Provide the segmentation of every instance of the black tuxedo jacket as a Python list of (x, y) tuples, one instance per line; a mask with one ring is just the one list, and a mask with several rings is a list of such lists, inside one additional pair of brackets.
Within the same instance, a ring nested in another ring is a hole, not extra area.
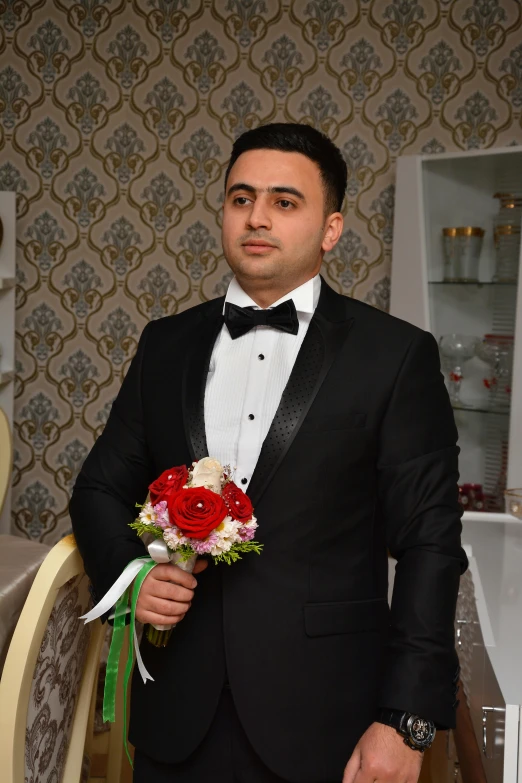
[[(458, 669), (453, 627), (459, 577), (468, 564), (460, 543), (460, 513), (457, 498), (457, 431), (440, 369), (437, 345), (432, 335), (360, 302), (337, 294), (323, 282), (319, 302), (265, 441), (248, 490), (259, 524), (257, 539), (265, 545), (261, 556), (251, 554), (232, 566), (212, 566), (199, 575), (193, 606), (174, 632), (167, 648), (158, 649), (143, 640), (141, 655), (154, 680), (144, 685), (138, 675), (133, 679), (130, 741), (139, 749), (162, 762), (182, 761), (198, 746), (212, 720), (227, 672), (241, 721), (255, 749), (267, 765), (288, 781), (339, 779), (357, 741), (374, 719), (379, 706), (412, 711), (448, 728), (454, 726), (455, 686)], [(90, 453), (76, 482), (70, 508), (74, 533), (98, 598), (106, 592), (130, 560), (144, 553), (143, 545), (128, 525), (136, 516), (135, 503), (146, 499), (148, 484), (165, 469), (206, 456), (204, 392), (211, 351), (222, 324), (223, 297), (147, 325), (104, 431)], [(387, 548), (398, 561), (391, 612), (387, 600)]]

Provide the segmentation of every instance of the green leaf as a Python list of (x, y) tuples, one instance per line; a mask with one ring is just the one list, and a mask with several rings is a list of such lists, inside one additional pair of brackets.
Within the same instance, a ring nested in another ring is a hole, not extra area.
[(228, 552), (224, 552), (219, 555), (211, 556), (215, 564), (223, 562), (229, 565), (236, 562), (242, 558), (241, 555), (246, 553), (253, 552), (257, 554), (261, 554), (264, 545), (254, 541), (249, 542), (235, 543)]
[(193, 550), (190, 546), (185, 544), (181, 546), (175, 550), (179, 557), (179, 560), (183, 562), (187, 561), (191, 557), (195, 554)]
[(138, 536), (142, 536), (146, 533), (150, 534), (157, 538), (163, 538), (163, 530), (151, 524), (146, 524), (138, 519), (134, 522), (128, 525), (137, 532)]

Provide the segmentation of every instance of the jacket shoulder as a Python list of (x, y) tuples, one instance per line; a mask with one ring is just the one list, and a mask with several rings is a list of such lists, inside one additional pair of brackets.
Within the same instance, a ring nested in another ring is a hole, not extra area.
[(191, 329), (199, 323), (202, 318), (216, 317), (222, 313), (224, 298), (223, 296), (196, 305), (176, 314), (163, 317), (148, 323), (145, 328), (157, 337), (167, 336), (175, 333), (180, 330)]
[(392, 315), (369, 304), (360, 300), (346, 297), (348, 313), (353, 317), (357, 319), (368, 328), (376, 330), (382, 333), (388, 334), (393, 338), (410, 342), (419, 338), (423, 334), (427, 334), (424, 330), (405, 320)]
[(335, 290), (322, 278), (321, 296), (318, 307), (327, 318), (335, 320), (347, 318), (353, 318), (358, 328), (368, 337), (379, 337), (386, 345), (409, 344), (427, 333), (418, 327), (406, 321), (379, 309), (363, 301), (341, 294)]

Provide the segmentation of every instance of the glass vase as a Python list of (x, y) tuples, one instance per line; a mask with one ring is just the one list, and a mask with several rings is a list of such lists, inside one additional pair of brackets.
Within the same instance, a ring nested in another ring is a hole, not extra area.
[(500, 199), (500, 207), (497, 215), (494, 219), (495, 267), (494, 282), (516, 283), (518, 279), (522, 215), (522, 192), (512, 193), (496, 193), (494, 197)]

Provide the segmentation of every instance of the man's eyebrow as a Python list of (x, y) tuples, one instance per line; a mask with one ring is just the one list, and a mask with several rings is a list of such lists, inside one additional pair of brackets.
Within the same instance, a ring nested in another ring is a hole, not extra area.
[[(272, 193), (293, 195), (303, 201), (306, 201), (304, 194), (294, 187), (282, 185), (283, 186), (272, 186), (266, 189), (267, 192)], [(227, 195), (231, 195), (231, 194), (240, 190), (255, 194), (259, 191), (251, 185), (244, 183), (236, 183), (229, 188)]]
[(304, 201), (306, 200), (303, 193), (297, 189), (291, 186), (276, 186), (268, 188), (268, 192), (273, 193), (283, 193), (281, 194), (287, 193), (296, 197)]

